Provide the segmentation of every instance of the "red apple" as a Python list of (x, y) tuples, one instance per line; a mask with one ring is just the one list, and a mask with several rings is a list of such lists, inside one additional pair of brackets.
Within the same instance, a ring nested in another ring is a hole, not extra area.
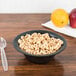
[(70, 25), (72, 28), (76, 28), (76, 8), (72, 10), (69, 17), (70, 17)]

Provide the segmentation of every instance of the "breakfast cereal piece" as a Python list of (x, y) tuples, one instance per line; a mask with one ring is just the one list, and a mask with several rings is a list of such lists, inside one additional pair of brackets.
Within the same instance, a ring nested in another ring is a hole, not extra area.
[(19, 38), (18, 43), (22, 43), (22, 40), (20, 39)]
[(24, 39), (24, 36), (21, 36), (21, 39)]

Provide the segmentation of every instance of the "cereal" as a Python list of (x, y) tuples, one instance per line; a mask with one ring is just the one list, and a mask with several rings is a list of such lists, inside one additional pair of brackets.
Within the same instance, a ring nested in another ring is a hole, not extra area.
[(18, 40), (19, 46), (21, 49), (28, 53), (36, 55), (43, 55), (50, 54), (55, 52), (62, 46), (63, 42), (62, 40), (54, 38), (55, 37), (50, 37), (48, 33), (43, 34), (37, 33), (33, 33), (32, 35), (28, 34), (24, 35), (26, 36), (20, 36), (22, 37)]

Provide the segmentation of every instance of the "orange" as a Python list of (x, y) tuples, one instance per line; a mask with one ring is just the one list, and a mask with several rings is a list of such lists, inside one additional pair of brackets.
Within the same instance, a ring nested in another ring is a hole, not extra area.
[(63, 27), (67, 25), (69, 20), (69, 16), (67, 12), (63, 9), (57, 9), (53, 11), (51, 15), (51, 20), (54, 25), (58, 27)]

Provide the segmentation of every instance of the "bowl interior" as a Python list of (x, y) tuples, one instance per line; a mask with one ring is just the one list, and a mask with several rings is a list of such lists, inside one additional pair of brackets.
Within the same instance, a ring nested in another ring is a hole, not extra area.
[[(57, 54), (64, 50), (66, 47), (66, 40), (61, 36), (53, 32), (44, 30), (34, 30), (30, 31), (24, 32), (18, 35), (17, 36), (14, 40), (13, 42), (14, 46), (16, 49), (18, 51), (26, 55), (35, 56), (39, 57), (44, 56), (56, 55)], [(61, 39), (63, 42), (63, 44), (61, 48), (54, 53), (49, 54), (45, 55), (36, 55), (30, 54), (24, 51), (19, 48), (18, 39), (22, 38), (20, 37), (26, 35), (27, 34), (31, 34), (36, 32), (37, 33), (45, 34), (43, 33), (48, 33), (50, 37), (53, 37)]]

